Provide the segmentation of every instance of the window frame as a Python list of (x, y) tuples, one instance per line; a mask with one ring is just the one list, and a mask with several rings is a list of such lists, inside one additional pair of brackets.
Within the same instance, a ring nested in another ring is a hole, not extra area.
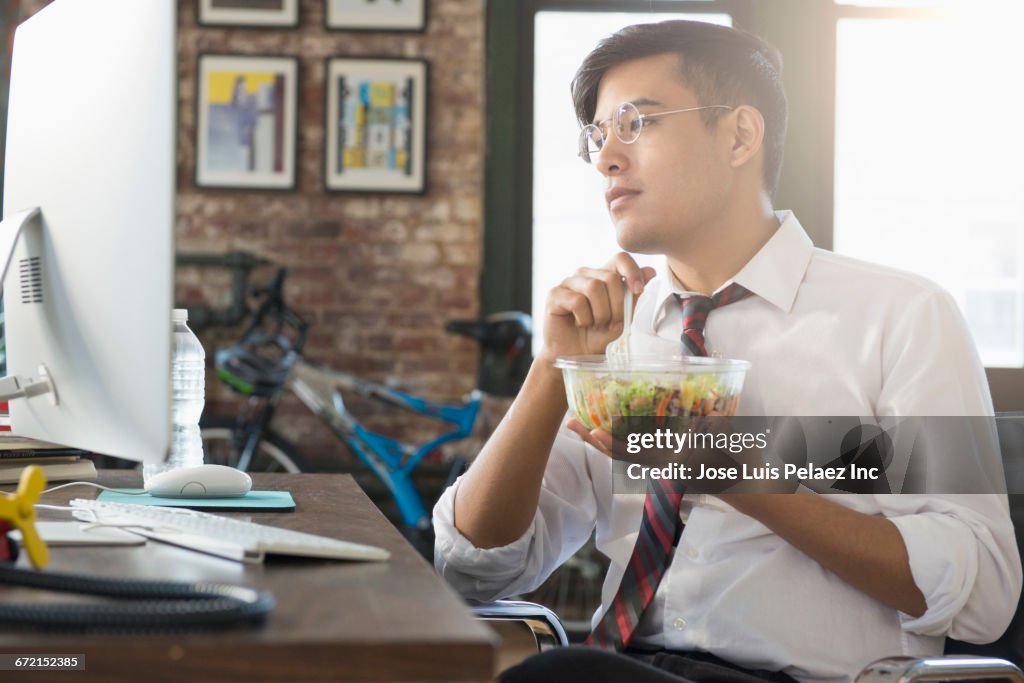
[[(532, 312), (532, 251), (533, 85), (534, 17), (538, 11), (636, 11), (731, 14), (734, 26), (755, 32), (783, 51), (786, 90), (790, 103), (789, 131), (776, 205), (795, 210), (817, 247), (833, 250), (835, 161), (836, 37), (840, 19), (926, 19), (944, 15), (942, 8), (914, 7), (903, 8), (844, 5), (829, 1), (776, 0), (486, 0), (486, 89), (483, 271), (481, 277), (481, 312), (517, 309)], [(997, 411), (1024, 411), (1024, 368), (985, 368)]]

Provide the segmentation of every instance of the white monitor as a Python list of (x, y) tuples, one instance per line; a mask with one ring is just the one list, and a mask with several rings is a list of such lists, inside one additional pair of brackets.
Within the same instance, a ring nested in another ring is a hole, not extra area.
[[(170, 432), (170, 349), (173, 290), (173, 230), (175, 187), (176, 61), (174, 0), (57, 0), (20, 25), (15, 35), (9, 101), (4, 184), (4, 221), (0, 226), (0, 266), (10, 265), (2, 282), (6, 315), (7, 377), (0, 381), (0, 394), (9, 394), (12, 430), (18, 435), (143, 462), (157, 462), (165, 458)], [(39, 380), (44, 366), (53, 384)]]

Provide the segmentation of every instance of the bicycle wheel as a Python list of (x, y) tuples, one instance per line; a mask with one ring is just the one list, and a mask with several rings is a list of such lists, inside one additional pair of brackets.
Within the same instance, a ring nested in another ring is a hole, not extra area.
[[(238, 430), (236, 418), (230, 417), (212, 417), (201, 420), (200, 428), (206, 463), (236, 467), (244, 444)], [(293, 444), (273, 431), (268, 430), (263, 435), (248, 469), (254, 472), (280, 472), (299, 473), (312, 471), (307, 461)]]

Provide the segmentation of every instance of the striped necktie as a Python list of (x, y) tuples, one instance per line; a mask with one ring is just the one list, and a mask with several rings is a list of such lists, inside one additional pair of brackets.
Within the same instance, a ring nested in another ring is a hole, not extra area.
[[(685, 487), (678, 479), (650, 479), (648, 483), (643, 516), (637, 540), (618, 590), (605, 614), (587, 639), (586, 644), (604, 649), (620, 651), (626, 647), (642, 615), (649, 605), (666, 570), (683, 529), (679, 511)], [(681, 338), (684, 347), (689, 355), (707, 356), (704, 333), (707, 317), (711, 310), (744, 299), (753, 293), (740, 285), (732, 283), (711, 297), (699, 295), (678, 298), (683, 314), (683, 330)]]
[(702, 295), (694, 295), (683, 297), (676, 295), (682, 309), (683, 319), (683, 330), (681, 339), (688, 355), (699, 356), (707, 356), (704, 335), (704, 330), (708, 314), (713, 309), (739, 301), (752, 295), (751, 291), (736, 283), (732, 283), (710, 297)]

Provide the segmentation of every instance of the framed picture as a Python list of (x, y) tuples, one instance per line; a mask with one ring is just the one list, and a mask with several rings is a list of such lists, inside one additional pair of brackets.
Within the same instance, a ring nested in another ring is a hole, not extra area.
[(299, 23), (299, 0), (197, 0), (198, 24), (205, 26), (280, 27), (297, 27)]
[(294, 190), (296, 184), (296, 164), (298, 59), (294, 57), (263, 57), (207, 54), (199, 56), (197, 83), (196, 148), (196, 186), (204, 187)]
[(330, 58), (326, 64), (325, 189), (343, 191), (424, 193), (425, 187), (426, 94), (428, 66), (425, 61), (413, 59), (366, 59)]
[(423, 31), (426, 25), (426, 0), (326, 0), (325, 24), (328, 29), (360, 30)]

